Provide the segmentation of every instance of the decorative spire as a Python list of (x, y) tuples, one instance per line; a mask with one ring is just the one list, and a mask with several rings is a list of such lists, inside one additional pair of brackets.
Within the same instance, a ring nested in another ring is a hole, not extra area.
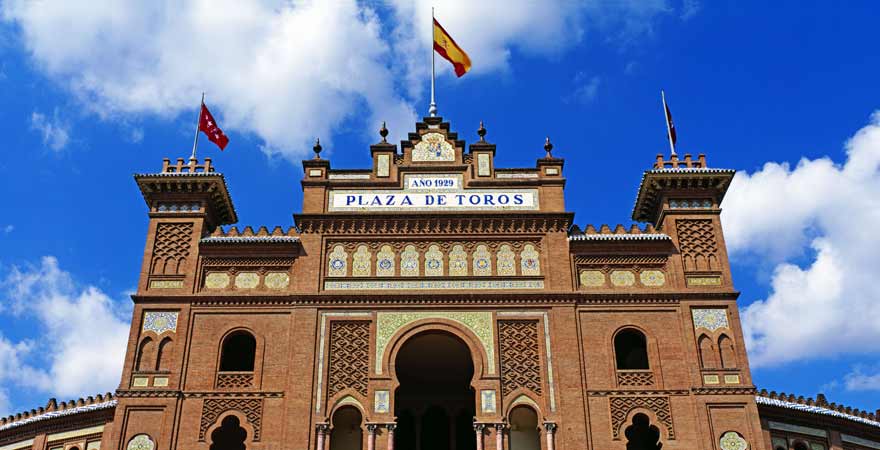
[(546, 158), (551, 159), (553, 158), (551, 152), (553, 148), (553, 145), (550, 140), (549, 136), (545, 139), (544, 149), (547, 153)]
[(389, 132), (387, 128), (386, 127), (386, 123), (387, 122), (383, 121), (379, 133), (382, 138), (382, 143), (387, 143), (387, 139), (386, 138)]
[(487, 131), (484, 127), (483, 121), (481, 119), (479, 129), (478, 128), (477, 133), (480, 137), (480, 142), (485, 142), (485, 136)]
[(322, 145), (321, 147), (319, 138), (316, 138), (316, 142), (314, 146), (313, 145), (313, 150), (315, 154), (315, 158), (313, 159), (321, 159), (319, 155), (322, 150)]

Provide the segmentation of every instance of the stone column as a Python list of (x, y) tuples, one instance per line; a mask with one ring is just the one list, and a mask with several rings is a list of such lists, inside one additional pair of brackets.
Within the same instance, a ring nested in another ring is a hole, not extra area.
[(495, 424), (496, 434), (496, 450), (504, 450), (504, 440), (503, 436), (505, 427), (505, 423), (499, 423)]
[(324, 450), (325, 446), (325, 436), (326, 432), (329, 427), (327, 423), (316, 424), (317, 439), (316, 440), (316, 450)]
[(555, 444), (554, 439), (555, 431), (557, 427), (556, 423), (552, 422), (544, 422), (544, 426), (545, 430), (547, 450), (555, 450)]
[(394, 431), (396, 427), (396, 424), (391, 423), (393, 424), (387, 424), (386, 427), (388, 431), (387, 436), (388, 434), (388, 441), (387, 450), (394, 450)]
[(375, 442), (377, 426), (376, 424), (367, 424), (366, 427), (368, 433), (367, 450), (375, 450)]
[(483, 444), (484, 430), (487, 425), (480, 423), (474, 423), (474, 427), (476, 438), (476, 450), (484, 450)]

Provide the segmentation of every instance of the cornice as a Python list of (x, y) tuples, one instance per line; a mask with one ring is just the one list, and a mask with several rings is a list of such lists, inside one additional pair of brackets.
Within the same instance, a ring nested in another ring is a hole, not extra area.
[(284, 391), (190, 391), (168, 390), (137, 390), (130, 389), (126, 390), (117, 390), (117, 398), (284, 398)]
[(427, 213), (391, 214), (337, 213), (315, 214), (295, 214), (294, 219), (297, 227), (302, 233), (345, 234), (473, 234), (500, 233), (518, 234), (529, 233), (567, 232), (573, 221), (574, 214), (565, 212), (557, 213), (497, 213), (447, 214)]
[(621, 397), (634, 397), (657, 396), (683, 396), (690, 395), (690, 390), (587, 390), (587, 395), (591, 397), (606, 397), (610, 396)]
[(691, 392), (695, 395), (754, 395), (757, 393), (757, 389), (753, 386), (746, 386), (742, 387), (692, 387)]

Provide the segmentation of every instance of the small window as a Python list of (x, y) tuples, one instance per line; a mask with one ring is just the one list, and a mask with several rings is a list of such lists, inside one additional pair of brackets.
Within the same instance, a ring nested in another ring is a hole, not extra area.
[(646, 338), (644, 334), (634, 329), (629, 329), (621, 331), (615, 338), (614, 345), (618, 370), (644, 370), (649, 369)]
[(256, 339), (250, 334), (243, 331), (239, 331), (228, 336), (224, 341), (222, 346), (220, 366), (220, 371), (244, 371), (249, 372), (254, 370), (254, 365), (256, 345)]

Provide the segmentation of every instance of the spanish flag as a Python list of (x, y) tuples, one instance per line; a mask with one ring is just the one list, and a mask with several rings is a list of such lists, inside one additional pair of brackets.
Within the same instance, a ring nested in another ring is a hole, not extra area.
[(451, 63), (453, 64), (456, 75), (460, 77), (470, 70), (471, 66), (471, 62), (468, 56), (456, 43), (441, 25), (434, 18), (433, 23), (433, 42), (434, 50)]

